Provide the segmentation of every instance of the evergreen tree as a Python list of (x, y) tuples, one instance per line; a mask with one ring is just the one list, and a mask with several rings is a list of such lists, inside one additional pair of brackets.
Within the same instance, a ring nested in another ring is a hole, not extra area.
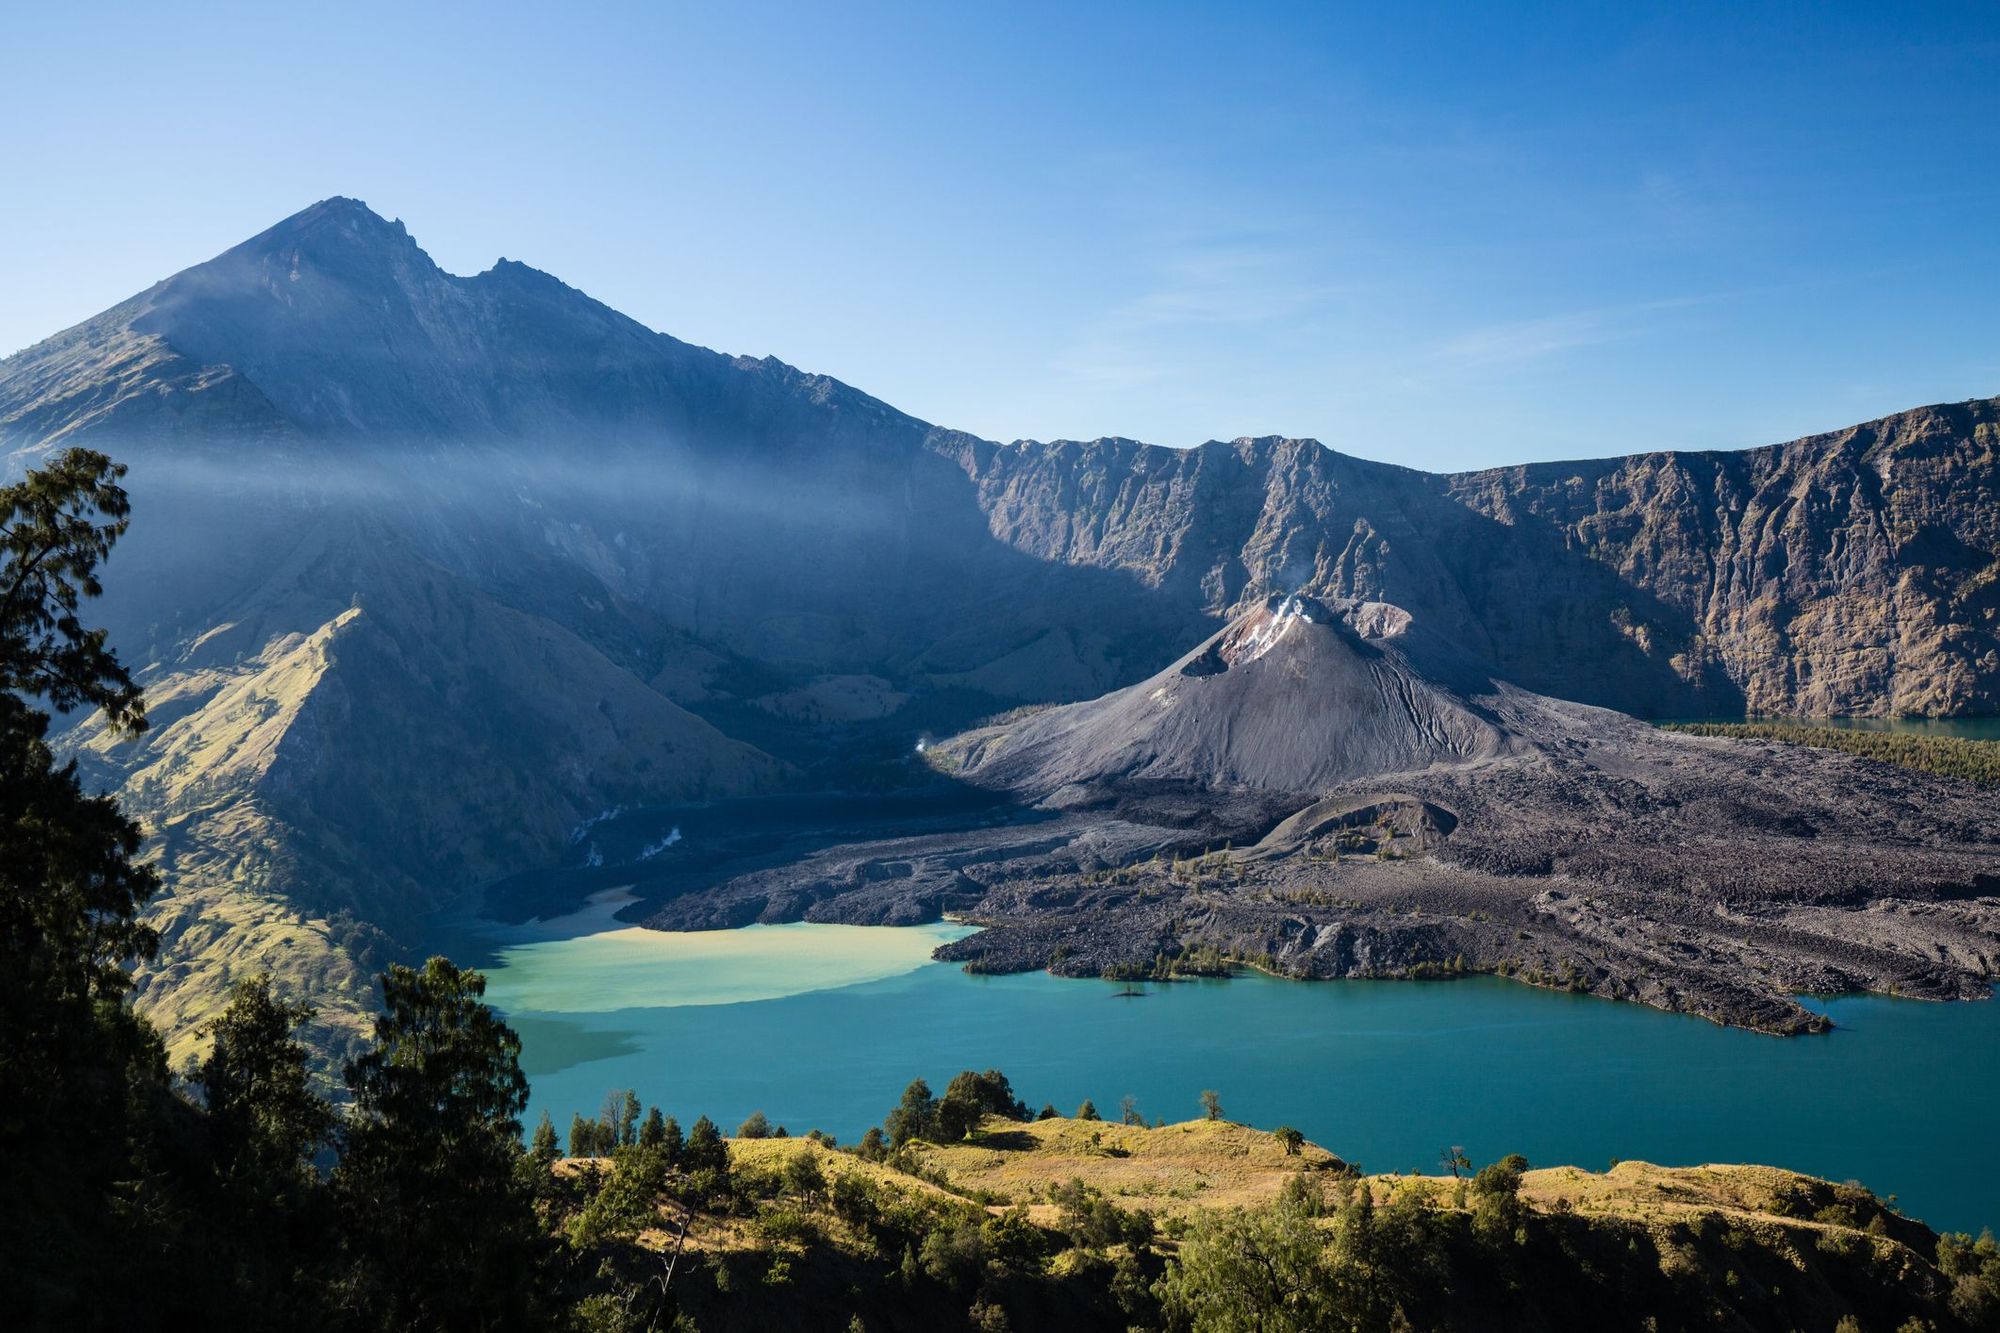
[[(105, 631), (85, 629), (78, 616), (82, 601), (102, 595), (97, 570), (129, 525), (129, 501), (119, 482), (127, 470), (101, 453), (72, 448), (42, 469), (28, 472), (21, 482), (0, 488), (0, 691), (23, 705), (33, 700), (54, 711), (101, 708), (109, 725), (122, 734), (141, 733), (146, 727), (142, 694), (106, 643)], [(113, 939), (108, 946), (121, 949), (128, 940)]]
[(693, 1124), (686, 1141), (682, 1156), (682, 1168), (689, 1173), (707, 1170), (727, 1172), (728, 1164), (727, 1148), (718, 1129), (709, 1117), (703, 1115)]
[(936, 1102), (926, 1081), (918, 1077), (908, 1085), (898, 1105), (885, 1120), (884, 1127), (891, 1149), (899, 1148), (914, 1140), (933, 1137), (936, 1133)]
[(653, 1107), (648, 1109), (638, 1135), (638, 1145), (644, 1148), (653, 1149), (663, 1148), (665, 1140), (665, 1124), (659, 1108)]
[(631, 1240), (647, 1227), (659, 1225), (659, 1200), (666, 1183), (666, 1167), (658, 1152), (629, 1146), (618, 1151), (616, 1168), (567, 1226), (570, 1241), (576, 1248), (587, 1250), (612, 1241)]
[(956, 1142), (977, 1127), (983, 1116), (991, 1114), (1016, 1119), (1027, 1119), (1027, 1108), (1016, 1099), (1008, 1079), (998, 1070), (989, 1069), (981, 1074), (967, 1069), (953, 1078), (935, 1108), (937, 1135), (941, 1141)]
[(561, 1157), (561, 1151), (552, 1120), (548, 1111), (544, 1110), (534, 1132), (531, 1147), (531, 1155), (545, 1170)]
[(215, 1284), (218, 1323), (299, 1322), (326, 1299), (319, 1288), (330, 1220), (314, 1157), (329, 1142), (336, 1118), (312, 1086), (308, 1053), (294, 1033), (314, 1016), (310, 1006), (280, 1000), (267, 973), (238, 983), (222, 1016), (211, 1026), (212, 1048), (193, 1076), (204, 1110), (205, 1146), (219, 1198), (204, 1220), (212, 1230), (208, 1275)]
[(294, 1033), (314, 1016), (312, 1007), (278, 999), (268, 973), (237, 983), (228, 1008), (209, 1030), (213, 1046), (194, 1077), (205, 1107), (213, 1164), (220, 1175), (257, 1181), (261, 1192), (278, 1192), (317, 1182), (311, 1159), (328, 1140), (335, 1121), (331, 1110), (312, 1088), (308, 1053)]
[(439, 956), (419, 971), (396, 964), (382, 978), (384, 1013), (376, 1020), (374, 1047), (345, 1067), (353, 1104), (346, 1128), (347, 1149), (334, 1175), (346, 1246), (343, 1300), (349, 1311), (375, 1326), (502, 1329), (542, 1327), (541, 1282), (547, 1243), (535, 1211), (533, 1175), (523, 1171), (518, 1117), (527, 1102), (527, 1082), (519, 1067), (520, 1040), (482, 1001), (486, 979)]
[(1092, 1100), (1086, 1098), (1078, 1108), (1073, 1118), (1082, 1121), (1097, 1121), (1101, 1118)]
[(1481, 1169), (1471, 1181), (1475, 1233), (1490, 1243), (1513, 1239), (1527, 1212), (1519, 1197), (1519, 1188), (1529, 1163), (1520, 1154), (1510, 1154), (1499, 1161)]
[(790, 1157), (784, 1169), (785, 1189), (810, 1206), (825, 1193), (827, 1182), (817, 1150), (809, 1149)]
[(738, 1127), (735, 1137), (748, 1140), (764, 1139), (772, 1136), (772, 1128), (767, 1117), (763, 1111), (755, 1110)]
[(681, 1168), (688, 1182), (688, 1192), (695, 1201), (703, 1203), (730, 1196), (733, 1189), (729, 1152), (717, 1126), (705, 1115), (697, 1120), (690, 1130), (682, 1155)]
[(662, 1158), (669, 1169), (685, 1167), (684, 1159), (685, 1142), (681, 1128), (674, 1117), (665, 1117), (661, 1143)]
[(641, 1110), (640, 1103), (634, 1090), (626, 1089), (620, 1109), (618, 1127), (618, 1142), (620, 1146), (631, 1146), (636, 1144)]
[(1345, 1318), (1336, 1281), (1325, 1258), (1326, 1242), (1316, 1222), (1305, 1210), (1283, 1205), (1255, 1211), (1218, 1210), (1202, 1214), (1180, 1247), (1177, 1260), (1156, 1288), (1171, 1327), (1225, 1330), (1254, 1329), (1263, 1333), (1312, 1333), (1332, 1327), (1388, 1327), (1388, 1322), (1359, 1322)]
[(572, 1158), (585, 1158), (594, 1156), (594, 1126), (583, 1118), (580, 1112), (573, 1114), (567, 1141), (568, 1155)]
[(978, 1123), (985, 1110), (983, 1090), (979, 1083), (979, 1076), (971, 1071), (963, 1071), (950, 1081), (943, 1096), (937, 1102), (932, 1116), (935, 1136), (941, 1142), (956, 1142), (962, 1140)]
[(0, 1088), (6, 1089), (0, 1134), (0, 1248), (12, 1273), (5, 1299), (12, 1319), (55, 1324), (125, 1324), (159, 1318), (162, 1284), (175, 1279), (165, 1252), (176, 1239), (177, 1179), (160, 1157), (163, 1139), (185, 1114), (171, 1094), (163, 1049), (153, 1031), (124, 1004), (130, 963), (151, 957), (158, 941), (137, 913), (158, 886), (153, 869), (134, 863), (142, 832), (108, 799), (86, 794), (73, 763), (59, 764), (45, 741), (50, 711), (98, 708), (112, 734), (135, 735), (146, 727), (141, 695), (98, 631), (81, 624), (81, 604), (101, 592), (96, 571), (126, 528), (130, 504), (118, 482), (124, 470), (99, 453), (72, 449), (0, 491)]

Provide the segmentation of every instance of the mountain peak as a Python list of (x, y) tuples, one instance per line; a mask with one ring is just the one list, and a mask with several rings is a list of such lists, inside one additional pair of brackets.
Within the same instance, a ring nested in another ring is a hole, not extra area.
[(400, 219), (386, 219), (359, 199), (343, 196), (333, 196), (314, 203), (268, 228), (262, 235), (297, 234), (325, 226), (335, 226), (358, 232), (371, 232), (392, 236), (407, 238), (409, 233)]
[[(725, 357), (651, 331), (546, 272), (504, 257), (476, 276), (448, 274), (418, 244), (401, 221), (384, 218), (359, 199), (335, 195), (312, 204), (204, 263), (191, 267), (0, 367), (0, 443), (45, 443), (86, 406), (90, 428), (133, 438), (173, 438), (198, 417), (210, 434), (223, 433), (206, 413), (212, 405), (235, 415), (238, 436), (296, 432), (311, 437), (405, 442), (522, 439), (634, 443), (726, 437), (785, 449), (822, 436), (837, 417), (840, 434), (910, 447), (923, 425), (826, 376), (806, 374), (776, 361)], [(108, 405), (95, 389), (109, 363), (143, 357)]]
[(308, 206), (226, 252), (212, 263), (245, 256), (291, 255), (327, 259), (349, 256), (393, 257), (402, 261), (420, 255), (427, 266), (430, 260), (418, 246), (401, 220), (385, 219), (358, 199), (335, 196)]
[[(1492, 760), (1516, 747), (1516, 729), (1499, 721), (1493, 703), (1505, 688), (1446, 643), (1415, 631), (1410, 613), (1384, 602), (1316, 598), (1293, 593), (1271, 596), (1156, 675), (1122, 690), (953, 738), (938, 747), (964, 782), (1046, 798), (1055, 792), (1101, 793), (1134, 783), (1293, 793), (1322, 792), (1339, 783)], [(1536, 706), (1520, 710), (1519, 727), (1538, 736), (1550, 728)]]

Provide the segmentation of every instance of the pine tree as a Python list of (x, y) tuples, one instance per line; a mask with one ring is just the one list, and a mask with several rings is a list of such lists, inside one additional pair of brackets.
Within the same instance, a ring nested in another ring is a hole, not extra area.
[(203, 1219), (213, 1232), (209, 1246), (228, 1261), (212, 1264), (208, 1275), (218, 1288), (213, 1314), (222, 1325), (304, 1320), (325, 1302), (325, 1256), (328, 1250), (326, 1197), (312, 1159), (330, 1140), (336, 1117), (313, 1087), (309, 1055), (295, 1033), (314, 1016), (311, 1007), (279, 999), (267, 974), (237, 983), (225, 1012), (210, 1028), (212, 1048), (193, 1076), (205, 1110), (206, 1148), (219, 1197)]
[(519, 1065), (520, 1040), (483, 1001), (485, 977), (436, 956), (421, 971), (394, 964), (382, 978), (384, 1012), (376, 1019), (374, 1047), (345, 1067), (352, 1100), (343, 1159), (333, 1175), (346, 1245), (346, 1289), (357, 1312), (370, 1326), (501, 1329), (546, 1327), (548, 1312), (540, 1308), (549, 1242), (535, 1211), (532, 1181), (518, 1169), (522, 1156), (518, 1116), (527, 1103), (528, 1085)]
[(312, 1089), (308, 1052), (293, 1035), (315, 1013), (310, 1006), (285, 1002), (275, 995), (271, 976), (262, 974), (238, 983), (222, 1016), (209, 1029), (213, 1044), (195, 1077), (206, 1109), (212, 1159), (221, 1176), (251, 1181), (259, 1195), (296, 1190), (315, 1178), (311, 1164), (314, 1154), (327, 1142), (335, 1120), (329, 1107)]
[(164, 1128), (155, 1119), (171, 1103), (164, 1054), (157, 1035), (121, 1001), (130, 986), (128, 964), (153, 956), (158, 940), (138, 911), (159, 885), (154, 870), (135, 861), (142, 833), (110, 799), (87, 794), (72, 763), (59, 764), (45, 741), (52, 711), (102, 709), (111, 734), (133, 736), (146, 727), (140, 693), (99, 632), (80, 623), (81, 603), (101, 592), (96, 570), (126, 529), (129, 503), (118, 481), (125, 470), (100, 453), (72, 449), (0, 490), (0, 1083), (6, 1090), (0, 1137), (0, 1253), (7, 1255), (9, 1316), (25, 1324), (117, 1326), (160, 1314), (160, 1283), (175, 1281), (160, 1213), (113, 1204), (112, 1192), (141, 1174), (133, 1154)]
[(892, 1110), (884, 1125), (891, 1148), (900, 1148), (912, 1140), (930, 1138), (936, 1134), (937, 1104), (926, 1081), (919, 1077), (908, 1085), (897, 1107)]
[(647, 1110), (637, 1141), (642, 1148), (655, 1149), (663, 1146), (665, 1139), (665, 1125), (660, 1111), (656, 1106)]
[(1097, 1121), (1101, 1118), (1092, 1100), (1086, 1098), (1078, 1108), (1073, 1118), (1082, 1121)]
[(636, 1143), (641, 1109), (640, 1103), (634, 1091), (628, 1088), (624, 1094), (618, 1121), (618, 1142), (620, 1146), (631, 1146)]
[(572, 1158), (585, 1158), (594, 1156), (594, 1126), (583, 1118), (580, 1112), (573, 1115), (567, 1142), (568, 1146), (568, 1155)]
[(554, 1127), (549, 1112), (545, 1109), (533, 1134), (531, 1156), (545, 1168), (552, 1165), (561, 1155)]
[(704, 1170), (727, 1170), (728, 1161), (727, 1148), (717, 1127), (708, 1116), (703, 1115), (693, 1125), (685, 1144), (682, 1163), (683, 1169), (691, 1173)]

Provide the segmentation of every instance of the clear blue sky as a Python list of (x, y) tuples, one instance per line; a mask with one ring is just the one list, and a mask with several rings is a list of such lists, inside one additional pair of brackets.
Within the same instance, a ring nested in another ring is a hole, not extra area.
[(1125, 434), (1176, 445), (1258, 432), (1312, 435), (1353, 453), (1429, 467), (1772, 441), (1924, 403), (2000, 392), (2000, 5), (1487, 6), (1094, 4), (757, 5), (11, 4), (0, 17), (0, 352), (29, 344), (329, 194), (354, 195), (399, 218), (446, 269), (473, 273), (502, 255), (534, 264), (676, 337), (830, 372), (925, 418), (999, 438)]

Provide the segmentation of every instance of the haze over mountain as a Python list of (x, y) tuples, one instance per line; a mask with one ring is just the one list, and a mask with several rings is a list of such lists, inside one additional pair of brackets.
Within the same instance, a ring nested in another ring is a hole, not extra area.
[[(1994, 400), (1919, 409), (1840, 433), (1739, 453), (1665, 454), (1440, 477), (1340, 455), (1312, 441), (1260, 437), (1175, 451), (1124, 440), (997, 444), (918, 421), (846, 385), (769, 360), (723, 356), (649, 330), (544, 273), (506, 260), (471, 278), (441, 272), (403, 229), (352, 200), (331, 199), (0, 364), (0, 453), (13, 473), (61, 446), (89, 444), (130, 462), (136, 521), (111, 568), (104, 615), (123, 654), (143, 666), (157, 726), (139, 745), (109, 746), (83, 721), (70, 740), (162, 833), (169, 945), (142, 996), (184, 1043), (229, 974), (270, 962), (300, 973), (335, 1035), (359, 1021), (364, 955), (408, 945), (428, 913), (479, 882), (554, 858), (577, 826), (610, 807), (889, 779), (913, 741), (1013, 705), (1084, 700), (1141, 680), (1271, 594), (1383, 602), (1524, 691), (1654, 715), (1777, 712), (1955, 715), (2000, 710), (2000, 412)], [(1169, 761), (1188, 767), (1228, 757), (1207, 738)], [(1441, 727), (1446, 744), (1489, 744), (1470, 720)]]

